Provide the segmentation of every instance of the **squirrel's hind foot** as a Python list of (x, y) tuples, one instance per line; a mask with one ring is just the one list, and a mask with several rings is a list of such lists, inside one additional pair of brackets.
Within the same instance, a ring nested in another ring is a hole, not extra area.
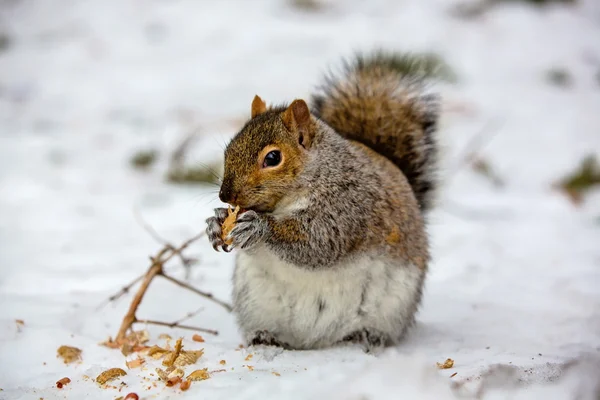
[(261, 346), (259, 345), (268, 346), (280, 347), (284, 349), (291, 349), (290, 345), (277, 339), (275, 335), (266, 330), (261, 330), (255, 332), (253, 337), (249, 340), (248, 345), (251, 346)]
[(366, 353), (378, 353), (391, 344), (391, 341), (388, 335), (382, 333), (376, 330), (364, 328), (365, 329), (358, 330), (346, 336), (342, 339), (342, 343), (348, 343), (360, 345)]

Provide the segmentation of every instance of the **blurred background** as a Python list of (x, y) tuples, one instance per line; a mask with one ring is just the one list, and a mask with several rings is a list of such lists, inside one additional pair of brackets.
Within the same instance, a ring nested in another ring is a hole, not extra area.
[[(600, 67), (600, 3), (595, 0), (546, 1), (542, 0), (370, 0), (287, 0), (239, 1), (145, 0), (118, 1), (95, 0), (0, 0), (0, 295), (3, 351), (15, 348), (14, 319), (21, 319), (59, 339), (75, 333), (89, 339), (101, 339), (115, 331), (128, 301), (102, 312), (94, 311), (99, 302), (147, 268), (147, 256), (162, 246), (143, 229), (144, 222), (169, 241), (178, 243), (203, 230), (204, 221), (219, 204), (217, 194), (223, 147), (249, 116), (251, 100), (256, 93), (271, 104), (308, 96), (326, 73), (339, 67), (342, 57), (379, 48), (411, 53), (427, 59), (444, 102), (440, 129), (442, 190), (430, 223), (434, 260), (420, 321), (428, 328), (411, 345), (420, 350), (444, 349), (449, 342), (466, 352), (502, 342), (496, 353), (477, 356), (506, 362), (508, 353), (531, 359), (527, 349), (536, 342), (535, 354), (559, 357), (600, 348), (600, 269)], [(192, 251), (199, 259), (189, 281), (228, 300), (233, 256), (214, 253), (204, 241)], [(183, 313), (196, 309), (174, 289), (159, 289), (144, 311), (148, 316), (169, 318), (174, 306)], [(224, 340), (239, 341), (232, 319), (209, 309), (199, 321), (225, 332)]]

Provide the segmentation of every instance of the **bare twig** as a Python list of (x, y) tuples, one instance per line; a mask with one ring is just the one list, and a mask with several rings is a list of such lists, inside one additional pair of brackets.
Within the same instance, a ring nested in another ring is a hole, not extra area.
[(118, 292), (112, 295), (105, 301), (99, 305), (96, 309), (96, 311), (97, 311), (102, 308), (108, 304), (117, 300), (124, 295), (128, 293), (131, 288), (132, 287), (137, 283), (141, 281), (145, 276), (146, 275), (142, 275), (136, 278), (130, 283), (121, 288)]
[(177, 324), (179, 324), (195, 316), (205, 309), (203, 308), (205, 307), (201, 307), (195, 311), (187, 313), (185, 316), (174, 322)]
[(150, 257), (151, 264), (147, 272), (122, 289), (117, 293), (110, 297), (109, 301), (116, 299), (127, 293), (134, 284), (141, 281), (141, 284), (135, 295), (125, 316), (124, 317), (114, 341), (108, 341), (112, 345), (121, 345), (127, 343), (128, 339), (127, 333), (131, 329), (133, 324), (140, 323), (151, 324), (199, 331), (215, 335), (219, 333), (214, 330), (186, 325), (182, 325), (181, 322), (197, 314), (202, 309), (189, 313), (184, 317), (173, 322), (166, 322), (144, 319), (138, 319), (136, 315), (137, 310), (153, 279), (157, 276), (161, 276), (168, 280), (201, 296), (207, 298), (225, 308), (226, 310), (231, 311), (232, 307), (227, 303), (217, 299), (210, 293), (201, 291), (185, 283), (166, 275), (164, 271), (164, 265), (175, 256), (183, 257), (182, 252), (192, 243), (202, 237), (205, 233), (201, 233), (184, 242), (176, 248), (167, 243), (164, 246), (154, 257)]
[(195, 311), (190, 312), (185, 315), (185, 316), (180, 318), (176, 321), (174, 321), (178, 324), (183, 323), (181, 322), (186, 321), (191, 318), (196, 316), (197, 315), (202, 311), (204, 311), (204, 307), (201, 307)]
[(161, 274), (164, 278), (174, 283), (199, 295), (210, 299), (214, 302), (220, 305), (226, 309), (230, 312), (232, 311), (232, 307), (228, 304), (222, 301), (217, 299), (210, 293), (204, 292), (197, 289), (183, 282), (171, 277), (164, 274)]
[(166, 322), (151, 320), (137, 320), (134, 322), (139, 323), (150, 324), (154, 325), (165, 326), (171, 328), (177, 328), (202, 332), (215, 335), (218, 335), (218, 331), (204, 328), (197, 327), (186, 325), (182, 325), (177, 322), (168, 323)]
[(158, 234), (156, 230), (152, 227), (145, 221), (138, 208), (134, 206), (133, 213), (137, 223), (157, 242), (161, 244), (171, 246), (169, 242)]
[(163, 255), (169, 249), (165, 249), (161, 250), (150, 268), (144, 277), (142, 283), (130, 305), (129, 309), (122, 322), (115, 340), (118, 344), (126, 340), (127, 332), (137, 320), (136, 316), (136, 312), (153, 278), (161, 272), (163, 267), (163, 263), (160, 259)]
[(159, 235), (157, 231), (146, 222), (141, 214), (137, 208), (133, 208), (134, 216), (136, 220), (145, 231), (156, 241), (161, 244), (162, 244), (170, 250), (176, 253), (180, 259), (185, 270), (185, 279), (189, 281), (191, 273), (191, 268), (194, 263), (198, 262), (198, 259), (190, 258), (186, 257), (173, 245), (165, 239)]
[[(445, 178), (444, 184), (448, 186), (455, 177), (465, 165), (472, 165), (478, 154), (500, 131), (501, 120), (489, 121), (483, 128), (472, 137), (462, 151), (456, 163)], [(469, 210), (464, 206), (453, 203), (449, 201), (441, 205), (446, 211), (460, 218), (473, 219), (500, 218), (505, 217), (504, 213), (484, 212)]]
[(449, 180), (455, 176), (464, 166), (470, 164), (475, 157), (485, 146), (491, 142), (500, 131), (501, 122), (498, 120), (488, 122), (477, 134), (476, 134), (471, 138), (463, 150), (461, 155), (457, 159), (457, 163), (452, 170), (450, 174), (446, 179)]

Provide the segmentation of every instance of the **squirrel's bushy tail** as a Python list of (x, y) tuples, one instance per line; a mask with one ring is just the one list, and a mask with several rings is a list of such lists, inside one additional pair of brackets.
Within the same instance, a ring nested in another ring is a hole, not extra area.
[(388, 54), (379, 52), (368, 56), (358, 55), (352, 62), (345, 62), (345, 73), (339, 77), (330, 76), (320, 90), (312, 99), (313, 113), (346, 138), (360, 142), (386, 157), (399, 167), (406, 177), (411, 186), (422, 211), (428, 211), (432, 205), (434, 192), (436, 184), (435, 173), (437, 161), (437, 146), (435, 138), (440, 107), (437, 96), (425, 92), (428, 66), (421, 62), (428, 62), (409, 55)]

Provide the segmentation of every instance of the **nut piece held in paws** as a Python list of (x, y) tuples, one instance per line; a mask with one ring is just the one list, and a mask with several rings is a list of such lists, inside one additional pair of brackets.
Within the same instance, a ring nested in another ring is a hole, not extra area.
[(234, 209), (228, 208), (228, 216), (224, 221), (222, 225), (222, 231), (221, 238), (227, 246), (232, 244), (232, 239), (227, 237), (233, 228), (234, 228), (237, 217), (240, 210), (239, 205)]

